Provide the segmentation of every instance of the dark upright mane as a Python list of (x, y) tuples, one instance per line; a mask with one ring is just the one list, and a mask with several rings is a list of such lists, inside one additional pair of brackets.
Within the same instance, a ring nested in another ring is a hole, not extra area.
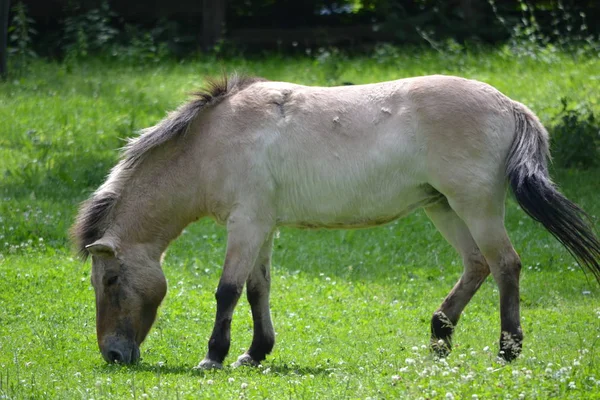
[(101, 238), (106, 230), (107, 220), (113, 208), (119, 197), (125, 182), (130, 175), (134, 167), (153, 149), (186, 133), (192, 121), (205, 108), (219, 103), (225, 98), (246, 88), (256, 82), (264, 80), (261, 78), (233, 75), (229, 77), (225, 76), (220, 79), (207, 79), (205, 87), (193, 93), (193, 99), (179, 107), (176, 111), (172, 112), (155, 126), (142, 130), (139, 136), (131, 139), (125, 147), (120, 162), (114, 167), (105, 183), (87, 200), (81, 204), (76, 220), (71, 229), (71, 237), (80, 256), (85, 259), (89, 255), (85, 247)]

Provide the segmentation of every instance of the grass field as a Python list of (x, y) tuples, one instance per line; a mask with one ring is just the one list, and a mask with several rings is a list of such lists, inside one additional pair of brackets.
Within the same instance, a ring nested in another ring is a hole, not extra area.
[[(360, 58), (312, 57), (217, 61), (212, 59), (139, 66), (90, 61), (73, 67), (38, 61), (26, 76), (0, 85), (0, 398), (363, 398), (600, 398), (600, 289), (591, 276), (583, 274), (566, 251), (544, 230), (526, 216), (510, 198), (507, 203), (507, 228), (523, 262), (521, 298), (525, 340), (523, 356), (507, 366), (496, 359), (499, 330), (498, 295), (494, 282), (489, 278), (466, 310), (456, 331), (454, 352), (447, 360), (436, 360), (428, 353), (429, 318), (462, 272), (459, 259), (422, 212), (376, 229), (353, 231), (303, 231), (282, 228), (274, 246), (272, 308), (277, 340), (275, 350), (260, 369), (245, 368), (203, 372), (192, 369), (204, 355), (214, 316), (214, 294), (224, 255), (225, 231), (206, 220), (190, 226), (170, 248), (163, 266), (170, 288), (154, 328), (142, 346), (142, 361), (134, 367), (105, 364), (97, 350), (90, 266), (73, 258), (66, 233), (79, 203), (99, 184), (117, 158), (117, 148), (138, 129), (153, 124), (186, 98), (186, 93), (202, 85), (202, 76), (235, 70), (272, 79), (309, 84), (364, 83), (432, 73), (454, 74), (486, 81), (535, 110), (545, 124), (551, 126), (562, 96), (600, 112), (600, 60), (596, 57), (574, 57), (559, 53), (519, 59), (497, 52), (449, 54), (419, 51), (389, 53)], [(554, 176), (564, 193), (589, 211), (597, 227), (600, 214), (600, 170), (580, 171), (555, 170)], [(242, 300), (234, 316), (229, 364), (249, 346), (252, 332), (249, 306)]]

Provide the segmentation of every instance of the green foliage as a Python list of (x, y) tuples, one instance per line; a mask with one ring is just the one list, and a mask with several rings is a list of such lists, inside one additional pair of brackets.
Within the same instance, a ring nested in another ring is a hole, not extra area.
[(9, 52), (13, 61), (13, 65), (19, 76), (26, 70), (31, 60), (37, 57), (32, 48), (33, 37), (37, 33), (33, 26), (36, 21), (29, 17), (26, 5), (22, 1), (18, 1), (12, 8), (13, 17), (11, 26), (9, 28), (9, 37), (11, 46)]
[[(97, 52), (112, 44), (118, 33), (118, 32), (111, 24), (116, 14), (111, 10), (107, 1), (103, 1), (100, 8), (90, 10), (84, 13), (74, 15), (66, 18), (64, 22), (64, 29), (63, 42), (67, 60), (72, 61), (86, 57), (90, 51)], [(75, 12), (79, 10), (76, 7)]]
[(337, 85), (341, 84), (340, 79), (344, 68), (347, 64), (347, 57), (340, 49), (333, 47), (328, 48), (319, 48), (315, 58), (315, 66), (321, 73), (327, 85)]
[(568, 168), (589, 169), (600, 165), (600, 122), (589, 107), (581, 106), (574, 108), (569, 108), (569, 103), (567, 98), (561, 98), (562, 110), (557, 116), (558, 121), (553, 127), (551, 134), (551, 148), (555, 164), (564, 168)]
[(494, 0), (488, 0), (492, 7), (496, 18), (510, 33), (510, 38), (505, 47), (513, 56), (526, 57), (543, 61), (554, 61), (559, 50), (563, 52), (567, 51), (576, 54), (598, 54), (600, 50), (600, 40), (589, 32), (585, 12), (564, 6), (563, 1), (558, 1), (557, 6), (552, 8), (550, 14), (550, 24), (542, 25), (536, 15), (537, 7), (526, 0), (518, 0), (521, 16), (512, 26), (508, 24), (506, 19), (499, 14)]
[(169, 50), (165, 42), (160, 42), (153, 31), (144, 31), (132, 25), (127, 25), (125, 35), (127, 44), (115, 47), (112, 52), (112, 56), (121, 61), (141, 63), (145, 64), (150, 63), (157, 63), (164, 60), (170, 55)]
[(122, 62), (128, 62), (140, 64), (155, 63), (165, 60), (171, 53), (165, 41), (161, 41), (159, 37), (173, 34), (175, 29), (166, 20), (159, 20), (156, 27), (150, 30), (142, 29), (136, 25), (126, 24), (123, 32), (119, 32), (114, 26), (114, 21), (117, 16), (110, 8), (105, 0), (98, 9), (93, 9), (83, 13), (78, 13), (79, 9), (75, 9), (75, 14), (64, 21), (65, 64), (70, 71), (76, 63), (91, 56), (101, 56), (105, 58), (112, 58)]

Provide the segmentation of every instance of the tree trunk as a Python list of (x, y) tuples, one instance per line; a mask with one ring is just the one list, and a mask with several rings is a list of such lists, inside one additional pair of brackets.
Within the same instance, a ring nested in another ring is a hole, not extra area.
[(226, 0), (203, 0), (203, 13), (202, 17), (203, 21), (203, 26), (201, 42), (204, 50), (211, 50), (218, 42), (222, 38), (225, 27), (226, 5)]
[(8, 36), (9, 6), (10, 0), (0, 0), (0, 77), (5, 80), (7, 76), (7, 68)]

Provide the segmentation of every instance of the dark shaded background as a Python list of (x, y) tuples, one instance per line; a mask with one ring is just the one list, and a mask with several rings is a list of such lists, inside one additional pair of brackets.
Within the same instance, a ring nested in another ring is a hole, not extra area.
[[(245, 50), (270, 49), (289, 49), (319, 45), (330, 45), (353, 47), (383, 41), (397, 44), (416, 43), (423, 40), (423, 33), (431, 35), (440, 40), (450, 38), (459, 41), (476, 41), (493, 45), (510, 37), (512, 27), (530, 18), (529, 10), (534, 10), (534, 15), (542, 30), (555, 36), (581, 30), (581, 25), (585, 24), (584, 33), (597, 35), (600, 31), (600, 2), (596, 0), (581, 1), (571, 0), (494, 0), (344, 0), (340, 1), (322, 0), (174, 0), (167, 1), (123, 0), (108, 0), (108, 4), (115, 14), (113, 22), (118, 30), (129, 24), (145, 29), (160, 28), (165, 36), (175, 37), (182, 49), (209, 48), (224, 40)], [(53, 53), (61, 37), (61, 24), (66, 18), (100, 6), (103, 0), (25, 0), (31, 17), (35, 20), (39, 34), (36, 41), (39, 52)]]

